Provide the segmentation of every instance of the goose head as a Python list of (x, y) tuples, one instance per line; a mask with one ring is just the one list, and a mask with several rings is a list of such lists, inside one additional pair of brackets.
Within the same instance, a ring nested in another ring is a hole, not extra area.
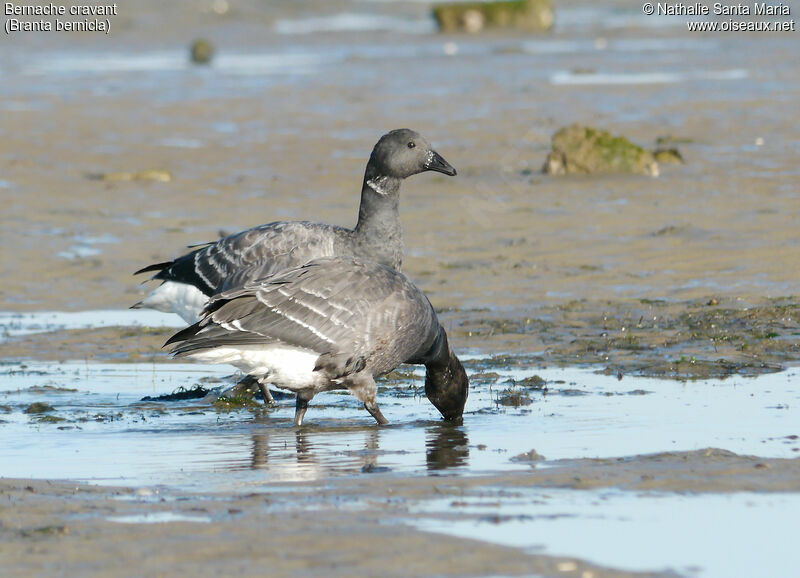
[(454, 177), (458, 172), (439, 153), (435, 151), (427, 140), (415, 131), (408, 129), (396, 129), (382, 136), (372, 151), (368, 165), (368, 177), (387, 177), (400, 180), (426, 171), (435, 171)]
[(437, 409), (447, 421), (457, 420), (461, 418), (468, 397), (469, 381), (466, 373), (460, 361), (449, 346), (444, 328), (440, 328), (440, 337), (437, 341), (436, 347), (439, 351), (425, 364), (426, 368), (425, 391), (429, 400)]

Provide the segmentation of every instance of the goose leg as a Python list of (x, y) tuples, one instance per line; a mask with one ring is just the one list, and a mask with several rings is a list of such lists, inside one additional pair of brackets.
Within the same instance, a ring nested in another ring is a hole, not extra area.
[(384, 417), (377, 404), (374, 400), (370, 401), (364, 402), (364, 406), (367, 410), (376, 420), (379, 425), (385, 425), (390, 422)]
[(304, 416), (307, 410), (309, 399), (307, 399), (299, 393), (296, 396), (296, 410), (294, 420), (294, 426), (301, 426), (303, 422)]
[(267, 385), (259, 380), (258, 383), (258, 387), (262, 395), (265, 404), (270, 405), (274, 405), (275, 401)]
[(389, 423), (380, 410), (375, 400), (377, 388), (374, 378), (370, 373), (363, 371), (349, 376), (346, 384), (350, 392), (363, 403), (365, 408), (373, 417), (379, 425), (385, 425)]

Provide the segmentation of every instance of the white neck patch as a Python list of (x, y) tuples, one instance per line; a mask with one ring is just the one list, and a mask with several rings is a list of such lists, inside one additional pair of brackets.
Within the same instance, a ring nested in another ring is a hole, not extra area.
[(366, 180), (366, 184), (377, 193), (385, 197), (389, 192), (384, 188), (389, 178), (385, 176), (381, 176), (373, 179)]

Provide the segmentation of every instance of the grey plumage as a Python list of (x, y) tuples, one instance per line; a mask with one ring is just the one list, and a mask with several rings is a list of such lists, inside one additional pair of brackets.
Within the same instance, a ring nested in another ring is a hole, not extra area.
[[(320, 355), (319, 365), (324, 365), (331, 379), (346, 376), (349, 358), (365, 360), (363, 367), (375, 375), (386, 373), (405, 361), (422, 355), (431, 347), (438, 334), (437, 317), (427, 298), (404, 276), (382, 265), (353, 259), (326, 258), (312, 261), (304, 266), (279, 273), (266, 279), (249, 281), (242, 287), (223, 292), (211, 298), (207, 315), (202, 321), (171, 338), (168, 343), (184, 340), (171, 351), (176, 355), (223, 346), (281, 343), (315, 351)], [(412, 326), (414, 331), (401, 331)]]
[[(333, 256), (351, 256), (375, 261), (398, 269), (402, 266), (403, 239), (398, 210), (400, 182), (405, 178), (426, 171), (436, 171), (451, 175), (457, 172), (430, 145), (421, 135), (408, 129), (398, 129), (385, 134), (374, 147), (364, 174), (358, 222), (354, 229), (309, 222), (274, 222), (240, 232), (201, 247), (174, 260), (146, 267), (136, 272), (158, 271), (152, 279), (188, 285), (201, 291), (199, 302), (221, 290), (242, 286), (248, 279), (264, 277), (285, 269), (301, 265), (312, 259)], [(134, 307), (150, 307), (178, 313), (191, 322), (195, 322), (201, 308), (196, 304), (178, 307), (170, 301), (177, 298), (165, 293), (156, 298), (157, 290)]]
[[(323, 258), (264, 279), (247, 281), (244, 286), (225, 291), (212, 298), (201, 321), (173, 336), (166, 344), (176, 344), (171, 352), (177, 356), (202, 357), (203, 353), (217, 350), (286, 347), (313, 353), (316, 358), (310, 384), (285, 386), (267, 370), (257, 377), (268, 379), (275, 385), (296, 390), (306, 403), (316, 392), (342, 387), (348, 388), (364, 402), (379, 422), (384, 419), (374, 401), (375, 387), (373, 378), (388, 372), (405, 362), (424, 363), (429, 373), (438, 371), (440, 378), (428, 396), (448, 419), (460, 417), (467, 394), (468, 381), (461, 365), (449, 347), (446, 336), (429, 301), (403, 274), (381, 264), (350, 258)], [(242, 362), (245, 371), (260, 373), (259, 363)]]

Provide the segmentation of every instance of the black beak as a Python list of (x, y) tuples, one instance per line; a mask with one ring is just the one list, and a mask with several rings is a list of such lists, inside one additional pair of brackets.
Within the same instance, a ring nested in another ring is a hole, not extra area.
[(430, 150), (424, 166), (425, 170), (436, 171), (451, 176), (457, 175), (456, 169), (449, 164), (445, 159), (434, 150)]

